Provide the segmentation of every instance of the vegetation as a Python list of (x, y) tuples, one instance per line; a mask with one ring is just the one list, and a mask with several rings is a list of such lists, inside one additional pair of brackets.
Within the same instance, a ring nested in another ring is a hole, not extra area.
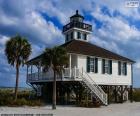
[(68, 57), (67, 53), (65, 49), (61, 47), (55, 47), (53, 48), (46, 48), (43, 55), (42, 60), (42, 64), (44, 65), (44, 69), (47, 70), (52, 69), (54, 73), (53, 89), (53, 100), (52, 109), (56, 109), (56, 75), (61, 75), (64, 65), (67, 65), (68, 63)]
[(136, 102), (140, 102), (140, 89), (134, 89), (133, 92), (133, 100)]
[(0, 89), (0, 106), (21, 106), (25, 105), (32, 106), (38, 106), (43, 105), (42, 101), (37, 98), (34, 92), (30, 91), (19, 91), (18, 96), (18, 98), (15, 102), (14, 98), (13, 93), (14, 95), (13, 89)]
[(24, 64), (27, 60), (28, 59), (30, 54), (31, 54), (31, 46), (25, 38), (20, 36), (21, 35), (16, 35), (6, 42), (6, 44), (5, 53), (7, 57), (8, 63), (16, 68), (16, 78), (15, 93), (15, 102), (17, 99), (18, 86), (19, 76), (19, 68), (21, 65), (24, 66)]

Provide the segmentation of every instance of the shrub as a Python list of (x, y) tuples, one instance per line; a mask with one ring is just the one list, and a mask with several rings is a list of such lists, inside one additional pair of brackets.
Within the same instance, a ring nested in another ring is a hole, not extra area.
[(43, 103), (39, 100), (27, 100), (23, 98), (21, 99), (17, 99), (17, 101), (14, 101), (8, 104), (8, 106), (26, 106), (24, 105), (31, 106), (41, 106), (42, 104)]
[(38, 100), (34, 92), (30, 91), (19, 91), (18, 96), (18, 98), (15, 102), (14, 99), (14, 94), (13, 90), (9, 89), (0, 89), (0, 106), (21, 106), (25, 105), (32, 106), (38, 106), (42, 105), (42, 101)]
[(139, 89), (135, 89), (133, 92), (133, 100), (137, 102), (139, 102), (140, 100), (140, 90)]

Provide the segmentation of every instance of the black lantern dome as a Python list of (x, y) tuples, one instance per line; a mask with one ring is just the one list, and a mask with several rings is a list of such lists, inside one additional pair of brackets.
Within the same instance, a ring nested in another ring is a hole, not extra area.
[(83, 16), (78, 13), (78, 10), (76, 10), (76, 14), (70, 17), (70, 22), (74, 22), (72, 21), (77, 22), (83, 22), (84, 18)]

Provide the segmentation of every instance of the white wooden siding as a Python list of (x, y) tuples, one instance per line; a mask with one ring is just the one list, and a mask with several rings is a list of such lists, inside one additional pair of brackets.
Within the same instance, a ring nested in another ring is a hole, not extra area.
[[(98, 73), (94, 73), (92, 72), (88, 73), (93, 79), (97, 84), (108, 85), (131, 85), (131, 63), (127, 63), (127, 75), (118, 75), (118, 61), (116, 60), (112, 60), (112, 72), (111, 76), (110, 74), (102, 74), (102, 59), (100, 58), (98, 58)], [(78, 55), (77, 64), (77, 68), (82, 69), (82, 67), (85, 72), (87, 69), (86, 70), (87, 66), (87, 56), (83, 55)]]

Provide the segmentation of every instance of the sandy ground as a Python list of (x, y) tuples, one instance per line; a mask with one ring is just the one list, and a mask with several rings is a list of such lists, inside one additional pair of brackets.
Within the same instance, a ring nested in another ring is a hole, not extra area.
[(7, 114), (11, 114), (9, 113), (16, 114), (47, 114), (53, 114), (53, 116), (140, 116), (140, 102), (136, 102), (138, 103), (130, 103), (116, 104), (112, 104), (108, 106), (103, 106), (100, 108), (83, 108), (79, 107), (65, 106), (57, 106), (57, 109), (52, 111), (51, 106), (39, 107), (0, 107), (0, 114), (6, 113)]

